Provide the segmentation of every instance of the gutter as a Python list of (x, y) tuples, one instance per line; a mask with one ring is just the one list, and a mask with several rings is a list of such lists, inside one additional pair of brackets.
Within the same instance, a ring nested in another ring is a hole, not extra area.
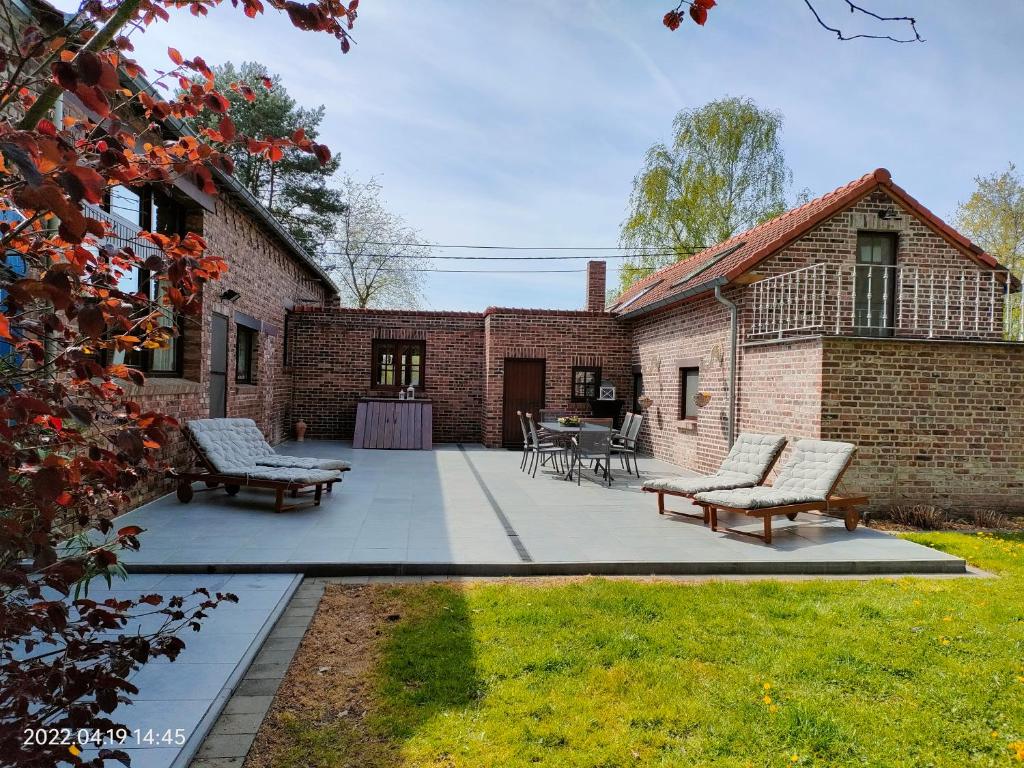
[(706, 292), (717, 289), (721, 286), (727, 284), (730, 280), (725, 276), (720, 276), (683, 291), (644, 305), (632, 311), (617, 315), (616, 317), (623, 320), (631, 320), (642, 316), (654, 311)]
[(737, 401), (736, 392), (738, 344), (738, 308), (736, 304), (723, 296), (720, 285), (716, 285), (714, 289), (715, 299), (729, 310), (730, 316), (730, 364), (728, 390), (728, 407), (727, 442), (730, 450), (735, 440), (736, 405)]

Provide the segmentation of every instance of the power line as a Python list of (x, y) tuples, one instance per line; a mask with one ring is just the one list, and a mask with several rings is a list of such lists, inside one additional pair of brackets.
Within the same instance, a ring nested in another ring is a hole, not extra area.
[[(633, 246), (507, 246), (452, 244), (430, 243), (389, 243), (385, 241), (364, 240), (359, 242), (369, 246), (391, 246), (403, 248), (467, 248), (475, 250), (502, 251), (630, 251)], [(698, 253), (708, 246), (695, 246), (691, 253)], [(342, 243), (342, 240), (328, 240), (327, 243)]]
[(562, 273), (584, 273), (588, 270), (582, 269), (519, 270), (490, 270), (456, 269), (412, 268), (407, 269), (383, 267), (372, 271), (395, 272), (418, 272), (441, 273), (465, 273), (488, 274), (521, 274), (528, 275)]
[[(332, 256), (347, 256), (359, 258), (364, 258), (444, 260), (525, 261), (549, 261), (570, 260), (592, 258), (588, 256), (566, 256), (562, 255), (548, 256), (462, 256), (427, 254), (422, 255), (384, 254), (363, 254), (352, 252), (346, 253), (342, 251), (321, 251), (321, 255)], [(629, 254), (609, 254), (602, 257), (606, 259), (615, 258), (627, 259), (634, 258), (656, 258), (689, 255), (695, 254), (690, 252), (677, 251), (677, 252)]]
[[(369, 267), (359, 267), (360, 270), (371, 270), (375, 272), (416, 272), (439, 273), (456, 273), (495, 274), (517, 274), (530, 275), (560, 273), (585, 273), (587, 269), (566, 269), (532, 270), (523, 269), (515, 270), (483, 270), (465, 269), (405, 268), (383, 267), (376, 269)], [(637, 267), (641, 270), (653, 270), (655, 267)]]

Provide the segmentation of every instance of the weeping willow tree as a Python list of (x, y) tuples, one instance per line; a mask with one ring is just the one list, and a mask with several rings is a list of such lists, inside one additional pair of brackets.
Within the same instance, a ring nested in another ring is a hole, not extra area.
[(725, 97), (695, 109), (681, 110), (673, 121), (671, 142), (654, 144), (647, 152), (642, 169), (634, 179), (627, 217), (621, 227), (620, 244), (634, 254), (621, 271), (622, 290), (654, 269), (679, 260), (785, 211), (785, 193), (791, 177), (781, 144), (782, 113), (761, 108), (750, 98)]

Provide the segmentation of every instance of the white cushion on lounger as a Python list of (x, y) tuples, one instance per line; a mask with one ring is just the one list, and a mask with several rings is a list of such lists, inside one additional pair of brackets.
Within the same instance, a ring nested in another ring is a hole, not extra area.
[(749, 433), (741, 433), (719, 468), (719, 473), (726, 472), (745, 474), (753, 478), (754, 484), (761, 481), (785, 444), (787, 438), (778, 435)]
[(783, 489), (779, 490), (773, 487), (761, 486), (757, 487), (710, 491), (696, 494), (695, 499), (699, 502), (715, 505), (747, 509), (756, 509), (768, 507), (815, 502), (824, 500), (815, 494), (804, 491)]
[(188, 422), (188, 427), (203, 453), (218, 472), (230, 473), (239, 468), (254, 466), (256, 458), (273, 453), (252, 419), (225, 418), (223, 419), (201, 419)]
[(823, 500), (832, 488), (848, 463), (856, 448), (853, 444), (842, 442), (802, 439), (795, 444), (793, 453), (782, 468), (772, 485), (773, 488), (808, 492)]
[(652, 479), (644, 482), (643, 487), (651, 490), (685, 494), (694, 494), (704, 491), (749, 487), (756, 485), (758, 478), (752, 479), (750, 475), (732, 472), (719, 472), (713, 475), (688, 477), (675, 477)]
[(341, 476), (337, 470), (323, 470), (281, 467), (281, 468), (257, 466), (248, 467), (236, 468), (227, 474), (255, 479), (277, 481), (299, 484), (325, 483), (339, 480)]
[(724, 491), (714, 491), (696, 494), (697, 501), (726, 506), (751, 509), (824, 501), (855, 450), (855, 446), (849, 443), (804, 439), (796, 442), (793, 452), (771, 487), (762, 487)]
[(219, 418), (188, 421), (188, 426), (203, 452), (218, 471), (227, 472), (237, 467), (256, 465), (274, 467), (293, 467), (302, 469), (343, 470), (351, 469), (351, 465), (343, 460), (287, 456), (277, 454), (267, 442), (255, 421), (247, 418)]
[(721, 465), (719, 471), (712, 475), (701, 477), (680, 477), (656, 479), (645, 482), (643, 487), (655, 490), (663, 490), (686, 494), (723, 489), (729, 489), (756, 486), (764, 477), (786, 442), (785, 436), (741, 433)]
[(338, 459), (326, 459), (281, 455), (275, 454), (256, 458), (255, 463), (260, 466), (277, 467), (289, 467), (309, 469), (336, 470), (348, 470), (352, 468), (348, 462)]

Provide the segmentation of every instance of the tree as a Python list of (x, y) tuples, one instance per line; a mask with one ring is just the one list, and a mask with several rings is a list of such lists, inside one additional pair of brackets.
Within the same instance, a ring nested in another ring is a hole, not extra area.
[(1024, 181), (1013, 163), (1009, 163), (1007, 169), (1001, 172), (975, 178), (976, 188), (967, 201), (959, 204), (954, 215), (954, 225), (961, 231), (1019, 276), (1024, 275)]
[[(803, 0), (806, 6), (820, 27), (835, 34), (838, 40), (845, 41), (860, 39), (877, 39), (900, 43), (924, 42), (917, 29), (915, 18), (907, 16), (884, 16), (863, 7), (849, 0), (843, 0), (850, 14), (863, 16), (885, 25), (902, 24), (909, 28), (909, 35), (898, 38), (890, 34), (858, 33), (850, 34), (826, 23), (811, 0)], [(717, 5), (716, 0), (680, 0), (675, 7), (666, 13), (663, 18), (663, 24), (672, 31), (679, 29), (685, 19), (683, 9), (687, 8), (687, 14), (693, 22), (700, 26), (704, 26), (709, 16), (709, 11)]]
[(359, 307), (416, 307), (421, 297), (424, 257), (430, 253), (429, 246), (422, 245), (422, 238), (419, 232), (406, 224), (400, 216), (389, 211), (381, 197), (381, 185), (373, 179), (363, 184), (347, 175), (343, 178), (341, 190), (348, 206), (336, 237), (320, 256), (322, 266), (336, 280), (350, 304)]
[[(345, 207), (340, 191), (326, 186), (339, 167), (340, 159), (335, 155), (326, 164), (295, 148), (282, 150), (282, 155), (275, 160), (262, 154), (250, 154), (245, 147), (236, 146), (228, 150), (235, 163), (234, 176), (282, 221), (296, 240), (313, 253), (323, 245), (324, 234), (333, 230)], [(279, 76), (270, 73), (263, 64), (244, 61), (238, 69), (229, 62), (214, 68), (214, 87), (227, 96), (229, 106), (227, 114), (238, 132), (251, 136), (300, 136), (316, 140), (326, 110), (322, 105), (311, 109), (299, 107), (281, 83)], [(206, 119), (197, 119), (194, 124), (212, 128), (219, 124), (219, 116), (206, 113)], [(231, 88), (235, 84), (245, 86), (256, 98), (246, 99), (241, 89)]]
[[(954, 225), (1008, 268), (1015, 277), (1024, 280), (1024, 182), (1011, 161), (1005, 171), (975, 178), (976, 188), (968, 200), (959, 204), (954, 215)], [(1019, 339), (1021, 331), (1022, 316), (1020, 295), (1012, 295), (1009, 301), (1009, 318), (1007, 338)]]
[[(230, 103), (214, 86), (213, 74), (201, 58), (186, 59), (174, 48), (167, 51), (174, 66), (157, 81), (174, 81), (184, 93), (166, 101), (145, 90), (122, 89), (122, 78), (145, 74), (130, 56), (133, 35), (181, 4), (176, 0), (125, 0), (82, 3), (74, 14), (21, 15), (20, 4), (0, 3), (0, 680), (0, 766), (45, 766), (87, 763), (58, 739), (29, 744), (26, 730), (69, 729), (73, 735), (121, 728), (112, 715), (136, 691), (128, 677), (154, 656), (175, 657), (184, 646), (177, 630), (198, 628), (209, 610), (234, 596), (198, 590), (190, 597), (145, 595), (133, 600), (97, 602), (81, 595), (91, 579), (119, 573), (119, 551), (140, 546), (141, 529), (129, 526), (114, 531), (112, 520), (141, 479), (166, 471), (159, 452), (176, 421), (166, 414), (140, 409), (124, 382), (143, 383), (143, 375), (115, 361), (115, 353), (163, 348), (176, 330), (165, 321), (169, 312), (192, 318), (201, 309), (200, 293), (227, 268), (198, 235), (139, 234), (156, 251), (144, 259), (130, 248), (108, 245), (106, 224), (89, 212), (112, 186), (168, 183), (184, 175), (211, 195), (218, 194), (214, 174), (230, 174), (237, 146), (272, 160), (296, 148), (329, 162), (330, 150), (304, 136), (255, 138), (240, 135), (224, 117)], [(346, 50), (357, 1), (315, 0), (307, 5), (270, 0), (297, 28), (332, 33)], [(160, 299), (122, 289), (121, 276), (143, 268), (160, 287)], [(196, 118), (206, 111), (221, 115), (216, 128), (175, 135), (160, 124)], [(160, 616), (157, 630), (144, 634), (112, 634), (147, 613)], [(87, 107), (57, 119), (53, 107), (63, 93)], [(128, 755), (107, 742), (90, 766), (114, 759), (129, 764)], [(195, 0), (189, 7), (199, 17), (220, 0)], [(265, 10), (260, 0), (241, 0), (250, 18)]]
[(620, 243), (638, 256), (621, 270), (622, 289), (654, 269), (684, 258), (785, 211), (785, 191), (790, 178), (780, 140), (783, 118), (780, 113), (761, 108), (748, 98), (725, 97), (698, 108), (680, 111), (674, 120), (670, 144), (657, 143), (647, 151), (642, 169), (634, 179), (628, 214), (621, 228)]

